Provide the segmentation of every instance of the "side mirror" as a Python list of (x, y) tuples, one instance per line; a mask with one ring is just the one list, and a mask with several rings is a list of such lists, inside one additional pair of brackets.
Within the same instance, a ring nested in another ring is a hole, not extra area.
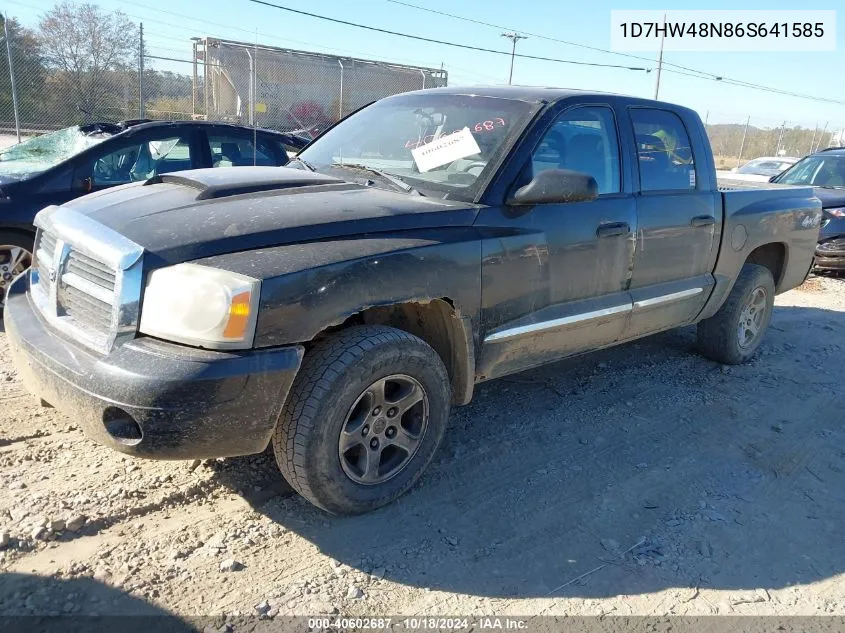
[(521, 187), (514, 192), (508, 201), (508, 205), (521, 206), (549, 203), (563, 203), (582, 202), (594, 200), (598, 195), (598, 186), (596, 180), (588, 174), (576, 171), (563, 169), (550, 169), (539, 172), (528, 184)]

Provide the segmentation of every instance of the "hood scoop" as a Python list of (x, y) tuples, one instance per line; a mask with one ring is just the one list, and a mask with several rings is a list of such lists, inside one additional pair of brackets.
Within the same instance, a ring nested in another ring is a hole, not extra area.
[(253, 193), (325, 185), (348, 185), (344, 180), (316, 173), (282, 167), (228, 167), (191, 170), (170, 174), (161, 174), (147, 180), (144, 185), (167, 183), (188, 187), (198, 191), (196, 201), (215, 199)]

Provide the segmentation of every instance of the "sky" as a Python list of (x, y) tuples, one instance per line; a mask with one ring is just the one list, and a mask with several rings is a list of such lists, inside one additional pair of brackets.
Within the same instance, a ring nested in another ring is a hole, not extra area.
[[(307, 50), (447, 69), (450, 85), (507, 84), (510, 60), (507, 56), (472, 51), (382, 34), (324, 21), (241, 0), (93, 0), (106, 10), (123, 10), (133, 21), (144, 23), (145, 45), (151, 55), (190, 60), (192, 36), (209, 36)], [(659, 99), (691, 107), (710, 123), (751, 121), (757, 127), (778, 127), (783, 123), (813, 128), (828, 125), (828, 130), (845, 128), (845, 104), (824, 103), (680, 75), (663, 68)], [(845, 102), (845, 27), (837, 29), (836, 52), (675, 52), (665, 55), (665, 61), (737, 80)], [(610, 49), (610, 10), (634, 8), (618, 0), (575, 1), (571, 0), (402, 0), (410, 3), (501, 26), (598, 48)], [(267, 0), (283, 6), (386, 29), (475, 46), (510, 51), (510, 42), (501, 36), (501, 29), (439, 15), (384, 0)], [(654, 97), (656, 72), (590, 67), (516, 58), (512, 83), (601, 90), (650, 98)], [(634, 53), (651, 61), (629, 58), (530, 36), (517, 44), (517, 53), (589, 62), (657, 68), (656, 53)], [(634, 6), (638, 9), (747, 9), (770, 10), (800, 8), (794, 0), (744, 0), (709, 0), (705, 3), (643, 0)], [(4, 0), (1, 9), (30, 27), (36, 25), (40, 16), (54, 4), (53, 0)], [(190, 65), (156, 60), (154, 68), (190, 73)], [(811, 9), (843, 9), (842, 0), (815, 1)]]

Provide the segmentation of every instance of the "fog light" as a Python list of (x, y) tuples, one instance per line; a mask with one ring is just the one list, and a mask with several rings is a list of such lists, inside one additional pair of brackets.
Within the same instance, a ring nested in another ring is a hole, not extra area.
[(103, 412), (103, 421), (105, 429), (114, 440), (124, 445), (131, 446), (137, 445), (142, 439), (142, 431), (140, 425), (126, 412), (120, 408), (110, 407)]

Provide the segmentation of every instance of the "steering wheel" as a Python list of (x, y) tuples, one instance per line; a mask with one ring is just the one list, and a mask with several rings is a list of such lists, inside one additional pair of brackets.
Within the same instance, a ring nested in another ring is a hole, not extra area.
[(487, 163), (483, 161), (473, 161), (458, 171), (469, 173), (472, 169), (480, 167), (482, 171), (486, 167)]

